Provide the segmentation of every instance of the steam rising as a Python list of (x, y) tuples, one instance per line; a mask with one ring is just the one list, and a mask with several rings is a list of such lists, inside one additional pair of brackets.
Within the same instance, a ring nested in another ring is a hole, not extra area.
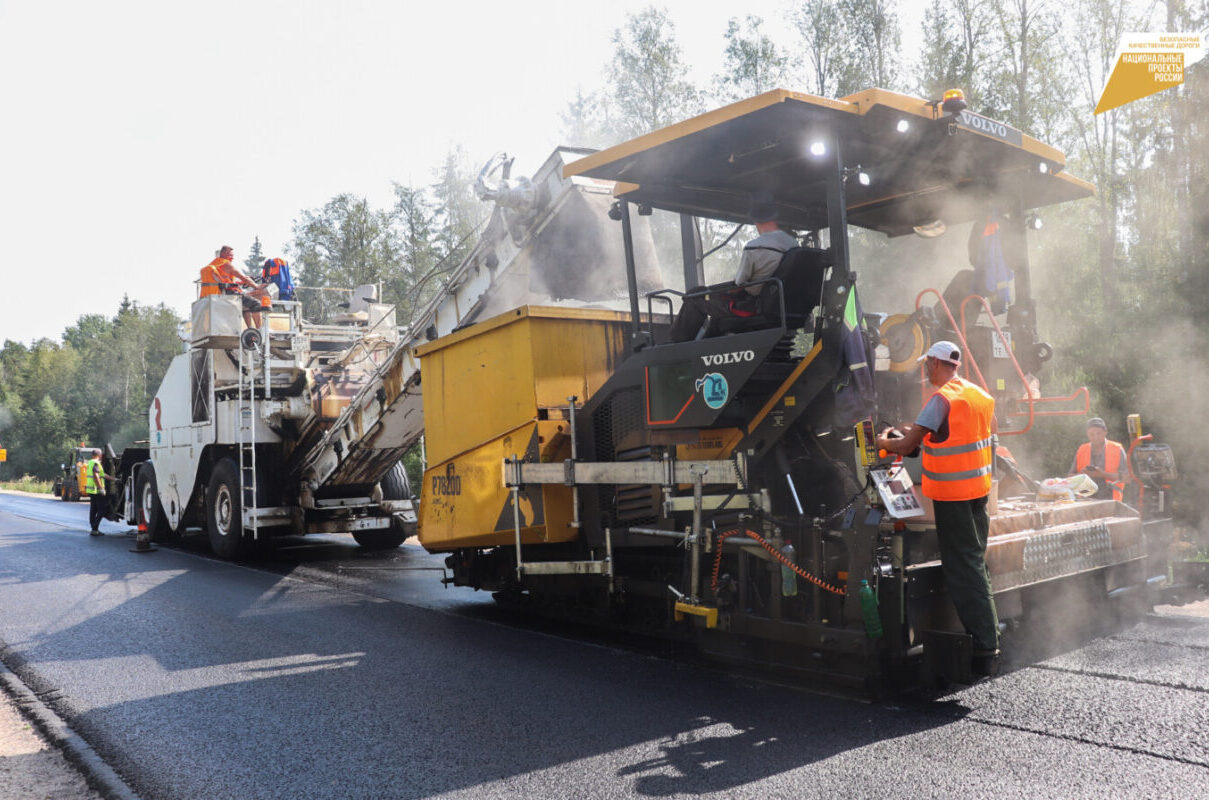
[[(628, 309), (628, 294), (621, 225), (606, 215), (613, 198), (607, 194), (572, 191), (553, 213), (552, 218), (531, 234), (507, 268), (501, 271), (485, 297), (477, 319), (485, 319), (526, 304), (597, 306)], [(662, 287), (654, 245), (646, 219), (633, 214), (631, 218), (639, 290), (640, 294)], [(498, 208), (483, 241), (500, 240), (526, 224), (510, 210)], [(498, 243), (491, 252), (503, 250), (512, 242)]]

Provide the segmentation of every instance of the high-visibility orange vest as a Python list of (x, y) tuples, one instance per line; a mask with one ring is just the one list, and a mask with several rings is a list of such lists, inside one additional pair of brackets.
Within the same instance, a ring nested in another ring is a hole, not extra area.
[(922, 489), (925, 496), (938, 501), (970, 500), (986, 496), (990, 491), (992, 479), (992, 448), (991, 427), (995, 401), (979, 387), (956, 376), (937, 391), (949, 402), (948, 424), (949, 436), (942, 442), (933, 444), (931, 432), (922, 441)]
[(217, 258), (201, 269), (199, 298), (215, 295), (222, 294), (228, 285), (232, 283), (230, 276), (230, 260), (221, 258)]
[[(1122, 446), (1118, 443), (1110, 440), (1105, 440), (1105, 458), (1104, 471), (1110, 473), (1116, 473), (1120, 479)], [(1077, 450), (1075, 461), (1076, 472), (1081, 474), (1091, 463), (1091, 442), (1085, 442)], [(1109, 482), (1113, 489), (1113, 499), (1119, 501), (1123, 500), (1124, 481)]]

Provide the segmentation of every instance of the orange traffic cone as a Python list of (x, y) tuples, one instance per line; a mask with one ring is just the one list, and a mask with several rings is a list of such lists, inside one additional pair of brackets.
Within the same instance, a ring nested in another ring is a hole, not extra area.
[(147, 527), (143, 510), (140, 507), (139, 514), (139, 520), (137, 528), (136, 544), (136, 548), (131, 548), (130, 552), (141, 553), (153, 552), (157, 550), (151, 543), (150, 536)]

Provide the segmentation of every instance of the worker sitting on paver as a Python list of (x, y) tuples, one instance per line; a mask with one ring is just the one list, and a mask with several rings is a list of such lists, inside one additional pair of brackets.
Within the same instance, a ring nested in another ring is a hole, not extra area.
[(798, 246), (797, 239), (778, 224), (776, 207), (769, 197), (759, 196), (753, 199), (750, 216), (759, 234), (744, 247), (739, 266), (733, 283), (709, 287), (711, 293), (705, 294), (706, 287), (697, 287), (690, 290), (671, 328), (670, 339), (674, 342), (689, 341), (707, 335), (707, 326), (711, 319), (723, 319), (729, 317), (749, 318), (760, 314), (759, 296), (764, 288), (763, 283), (754, 283), (774, 276), (786, 252)]
[(199, 298), (221, 294), (241, 295), (244, 321), (248, 327), (259, 328), (261, 324), (260, 312), (269, 300), (267, 288), (258, 284), (241, 273), (233, 264), (233, 249), (225, 244), (219, 251), (217, 257), (202, 269), (199, 284)]

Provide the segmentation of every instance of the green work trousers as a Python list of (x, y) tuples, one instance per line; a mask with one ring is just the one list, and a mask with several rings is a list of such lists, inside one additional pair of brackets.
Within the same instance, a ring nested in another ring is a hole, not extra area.
[(991, 582), (985, 558), (989, 529), (989, 520), (987, 512), (987, 496), (971, 500), (959, 501), (934, 501), (936, 526), (943, 573), (948, 591), (962, 623), (973, 639), (973, 647), (977, 650), (995, 650), (998, 646), (998, 619), (992, 596)]

